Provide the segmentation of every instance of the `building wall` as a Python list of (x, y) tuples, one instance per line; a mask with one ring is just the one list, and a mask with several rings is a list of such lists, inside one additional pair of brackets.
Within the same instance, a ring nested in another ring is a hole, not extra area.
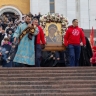
[(90, 9), (89, 7), (90, 11), (89, 9), (90, 13), (89, 11), (90, 15), (89, 13), (90, 19), (90, 26), (91, 30), (93, 25), (93, 29), (94, 27), (96, 30), (96, 0), (90, 0), (89, 4), (90, 2), (90, 7), (89, 5)]
[(0, 8), (4, 7), (5, 6), (13, 6), (17, 8), (24, 14), (26, 14), (30, 12), (30, 0), (0, 0)]
[(92, 29), (92, 25), (95, 30), (96, 28), (96, 0), (80, 0), (80, 23), (82, 28), (87, 29)]
[(45, 14), (48, 13), (50, 9), (49, 8), (49, 0), (30, 0), (30, 10), (32, 14), (38, 14), (39, 11), (41, 14)]
[[(55, 0), (55, 13), (64, 14), (62, 15), (67, 16), (67, 5), (65, 4), (67, 4), (66, 0)], [(59, 1), (59, 2), (58, 3), (58, 1)], [(61, 6), (61, 4), (62, 4), (62, 5)]]
[[(73, 19), (76, 18), (79, 20), (79, 26), (85, 29), (91, 29), (93, 25), (94, 30), (95, 28), (96, 30), (96, 6), (95, 8), (96, 4), (96, 0), (55, 0), (55, 13), (57, 13), (62, 14), (68, 18), (69, 24), (70, 25)], [(38, 12), (41, 12), (41, 14), (48, 14), (46, 13), (50, 12), (50, 0), (0, 0), (0, 8), (4, 7), (5, 6), (13, 6), (17, 8), (24, 14), (26, 14), (30, 12), (33, 14), (38, 14)]]
[[(79, 26), (84, 29), (86, 30), (84, 30), (85, 32), (85, 36), (89, 37), (90, 35), (90, 33), (93, 25), (94, 30), (95, 28), (94, 32), (96, 32), (96, 0), (55, 0), (55, 13), (57, 13), (62, 14), (68, 18), (69, 24), (69, 25), (72, 24), (72, 20), (75, 18), (77, 18), (79, 22)], [(50, 9), (49, 0), (31, 0), (32, 2), (31, 9), (33, 9), (31, 12), (35, 13), (34, 14), (39, 12), (39, 10), (42, 14), (46, 14), (48, 13)], [(96, 34), (94, 34), (95, 36), (96, 38)]]
[(89, 0), (80, 0), (80, 17), (81, 27), (85, 29), (89, 29), (90, 25), (90, 21), (89, 12)]
[(67, 11), (66, 9), (67, 13), (67, 17), (70, 25), (71, 23), (72, 25), (72, 21), (75, 17), (76, 19), (76, 4), (75, 0), (66, 0), (67, 2)]

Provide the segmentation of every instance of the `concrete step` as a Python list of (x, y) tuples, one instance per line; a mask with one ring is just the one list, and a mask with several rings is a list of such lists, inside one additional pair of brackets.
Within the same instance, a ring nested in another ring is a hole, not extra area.
[(0, 96), (96, 96), (96, 93), (94, 92), (89, 93), (91, 92), (81, 92), (73, 93), (75, 92), (71, 92), (69, 93), (62, 93), (64, 94), (60, 93), (38, 93), (40, 94), (36, 93), (37, 94), (33, 93), (29, 94), (31, 93), (27, 93), (25, 94), (23, 93), (19, 94), (21, 93), (11, 94), (1, 94)]
[(87, 73), (88, 72), (84, 73), (79, 73), (81, 72), (75, 73), (62, 73), (64, 72), (60, 73), (43, 73), (45, 72), (41, 73), (32, 73), (28, 72), (30, 73), (22, 72), (24, 73), (18, 73), (20, 74), (14, 73), (15, 74), (11, 73), (6, 73), (0, 74), (0, 77), (23, 77), (21, 76), (26, 77), (26, 76), (29, 77), (52, 77), (65, 76), (96, 76), (96, 73), (95, 75), (96, 72), (91, 72)]
[(58, 84), (48, 85), (50, 84), (46, 85), (41, 84), (43, 85), (29, 85), (31, 86), (27, 85), (17, 85), (11, 86), (13, 85), (6, 85), (8, 86), (4, 85), (0, 85), (0, 89), (12, 89), (10, 88), (15, 89), (19, 89), (17, 88), (26, 89), (47, 89), (45, 88), (49, 89), (53, 88), (51, 89), (57, 89), (62, 88), (60, 89), (67, 88), (96, 88), (96, 84), (92, 83), (94, 84)]
[(39, 94), (40, 93), (44, 93), (42, 94), (47, 93), (56, 93), (54, 94), (59, 93), (67, 93), (68, 91), (68, 93), (72, 92), (76, 93), (83, 92), (96, 92), (96, 88), (67, 88), (63, 89), (59, 88), (61, 89), (4, 89), (6, 90), (2, 89), (1, 88), (0, 93), (4, 94), (3, 93), (9, 94), (20, 93), (26, 93), (24, 94), (28, 93), (26, 94), (31, 93), (29, 94), (35, 93), (33, 94), (37, 93)]
[[(1, 80), (0, 85), (13, 85), (11, 86), (16, 85), (51, 85), (62, 84), (60, 85), (65, 84), (86, 84), (90, 83), (91, 84), (95, 84), (96, 82), (96, 80), (65, 80), (55, 81), (57, 80), (49, 81), (51, 80), (47, 81), (49, 80), (45, 80), (43, 81), (34, 81), (36, 82), (32, 81), (2, 81)], [(27, 77), (26, 76), (26, 78), (27, 78)]]
[(56, 76), (52, 77), (46, 77), (48, 76), (44, 77), (45, 76), (41, 77), (37, 78), (39, 77), (23, 77), (25, 76), (19, 77), (15, 77), (17, 76), (11, 77), (12, 76), (8, 77), (4, 77), (0, 78), (0, 81), (28, 81), (26, 80), (31, 81), (38, 81), (36, 80), (42, 81), (46, 81), (44, 80), (50, 81), (48, 80), (52, 81), (57, 80), (55, 81), (68, 80), (75, 80), (73, 79), (78, 80), (78, 79), (81, 80), (95, 80), (96, 78), (96, 76), (60, 76), (56, 77), (58, 76), (54, 77)]
[(96, 69), (95, 65), (94, 67), (92, 66), (93, 67), (89, 66), (91, 67), (16, 67), (12, 68), (14, 67), (10, 68), (4, 68), (0, 67), (0, 70), (4, 71), (4, 70), (8, 71), (11, 70), (15, 71), (14, 70), (19, 72), (22, 71), (30, 71), (28, 70), (36, 72), (38, 71), (42, 71), (40, 72), (44, 71), (48, 71), (47, 72), (51, 71), (55, 71), (55, 70), (59, 72), (62, 71), (67, 71), (68, 69), (69, 73), (71, 71), (82, 71), (86, 70), (89, 71), (87, 70), (91, 71), (89, 70), (93, 71), (92, 70), (96, 71), (95, 69)]

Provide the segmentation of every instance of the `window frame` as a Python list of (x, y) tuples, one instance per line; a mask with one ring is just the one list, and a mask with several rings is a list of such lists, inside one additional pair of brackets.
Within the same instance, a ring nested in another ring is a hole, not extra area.
[[(54, 5), (54, 10), (51, 11), (51, 6), (50, 6), (50, 13), (55, 13), (55, 0), (52, 3), (51, 0), (50, 0), (49, 5), (53, 4)], [(51, 12), (54, 11), (54, 12)]]

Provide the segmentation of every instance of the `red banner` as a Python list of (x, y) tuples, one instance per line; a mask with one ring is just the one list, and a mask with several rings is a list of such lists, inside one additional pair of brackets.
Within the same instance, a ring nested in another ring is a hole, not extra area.
[(92, 48), (94, 45), (94, 30), (92, 26), (92, 29), (90, 33), (90, 42)]

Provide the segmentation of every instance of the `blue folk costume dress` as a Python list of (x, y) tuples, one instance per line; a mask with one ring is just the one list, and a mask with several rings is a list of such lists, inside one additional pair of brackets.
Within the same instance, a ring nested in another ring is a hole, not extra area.
[[(38, 33), (38, 28), (36, 28), (34, 34), (31, 41), (28, 37), (28, 33), (22, 38), (18, 46), (17, 52), (13, 61), (17, 63), (25, 64), (30, 65), (35, 65), (35, 50), (34, 46), (35, 48), (34, 44), (35, 40), (34, 42), (35, 38), (35, 35), (39, 34)], [(24, 28), (25, 29), (29, 26), (25, 23), (22, 24), (18, 26), (16, 31), (15, 32), (13, 36), (14, 37), (18, 38), (22, 32), (23, 30), (24, 32)]]

